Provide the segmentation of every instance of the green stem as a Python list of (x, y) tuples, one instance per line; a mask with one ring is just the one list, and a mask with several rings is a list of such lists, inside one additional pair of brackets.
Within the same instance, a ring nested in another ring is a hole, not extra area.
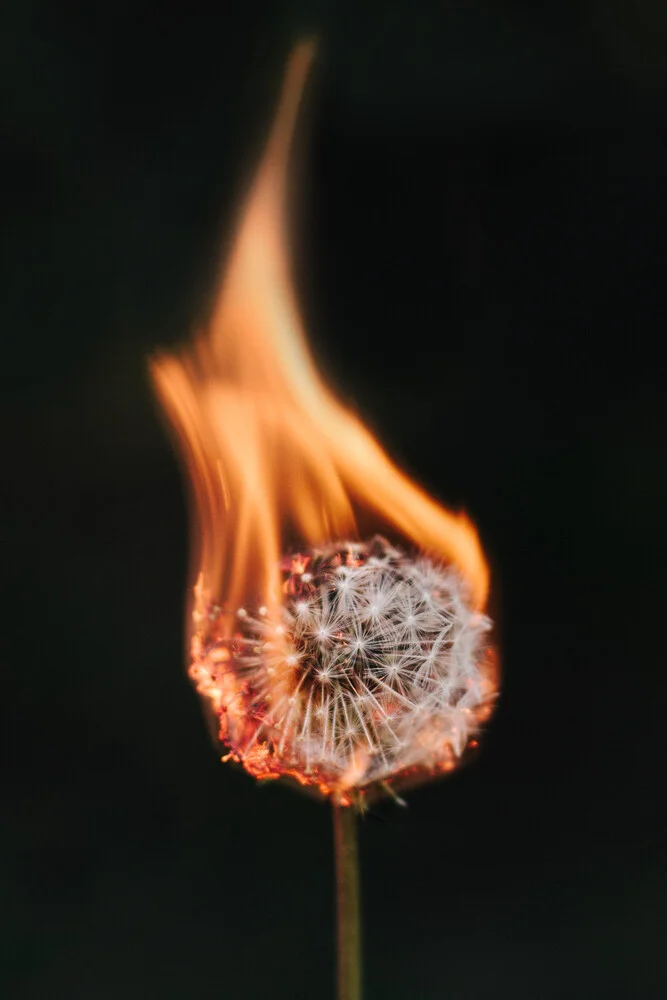
[(353, 806), (342, 806), (333, 801), (337, 910), (337, 953), (338, 985), (337, 1000), (362, 1000), (360, 893), (356, 811)]

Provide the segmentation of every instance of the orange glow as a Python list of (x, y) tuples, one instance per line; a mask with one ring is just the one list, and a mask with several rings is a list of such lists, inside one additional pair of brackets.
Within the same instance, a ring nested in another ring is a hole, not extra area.
[[(266, 605), (268, 618), (284, 597), (280, 566), (287, 539), (296, 539), (303, 550), (356, 536), (356, 515), (392, 526), (398, 539), (438, 560), (453, 564), (467, 583), (475, 609), (482, 612), (488, 591), (488, 570), (475, 529), (465, 515), (447, 511), (398, 469), (356, 415), (340, 403), (319, 375), (312, 358), (291, 281), (284, 212), (289, 153), (305, 82), (313, 56), (313, 44), (303, 43), (294, 50), (287, 69), (283, 90), (266, 148), (242, 211), (209, 326), (180, 356), (158, 356), (150, 365), (158, 396), (177, 433), (194, 493), (197, 583), (193, 605), (195, 659), (201, 631), (198, 627), (213, 603), (231, 613), (246, 603)], [(232, 671), (210, 674), (199, 664), (191, 670), (198, 688), (221, 718), (221, 737), (228, 741), (236, 702), (243, 703), (242, 683)], [(251, 773), (266, 777), (276, 774), (261, 740), (244, 754), (243, 763)], [(276, 667), (275, 685), (289, 691), (294, 674)], [(229, 640), (233, 631), (232, 617), (222, 615), (215, 627)], [(293, 573), (306, 574), (309, 556), (292, 565)], [(229, 656), (223, 648), (217, 652), (219, 660)], [(441, 768), (453, 766), (447, 754)], [(232, 724), (243, 726), (239, 716)]]

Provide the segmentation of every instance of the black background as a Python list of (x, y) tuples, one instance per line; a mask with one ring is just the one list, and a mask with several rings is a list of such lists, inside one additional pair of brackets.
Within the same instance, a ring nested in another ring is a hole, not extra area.
[(664, 515), (667, 491), (662, 343), (665, 325), (667, 16), (659, 0), (580, 2), (296, 3), (31, 3), (5, 6), (1, 44), (6, 178), (2, 192), (2, 557), (7, 617), (3, 640), (2, 979), (11, 998), (333, 998), (331, 833), (327, 808), (278, 785), (259, 788), (242, 773), (220, 764), (182, 664), (187, 529), (184, 486), (147, 377), (146, 355), (187, 337), (209, 308), (221, 251), (266, 132), (287, 52), (301, 33), (320, 30), (322, 42), (304, 117), (299, 191), (293, 207), (298, 286), (314, 349), (328, 376), (410, 474), (446, 503), (470, 511), (491, 557), (504, 669), (502, 699), (477, 761), (453, 777), (411, 793), (407, 810), (381, 806), (362, 829), (367, 996), (403, 999), (659, 998), (667, 992), (664, 770)]

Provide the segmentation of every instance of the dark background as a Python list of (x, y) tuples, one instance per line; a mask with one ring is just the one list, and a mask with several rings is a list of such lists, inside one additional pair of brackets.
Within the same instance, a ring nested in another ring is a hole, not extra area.
[(211, 997), (333, 998), (331, 833), (327, 808), (276, 784), (263, 789), (219, 760), (184, 670), (182, 651), (187, 525), (184, 486), (146, 376), (147, 353), (186, 338), (209, 308), (220, 251), (265, 135), (287, 51), (303, 31), (321, 30), (321, 52), (308, 97), (300, 191), (294, 208), (298, 285), (315, 351), (329, 377), (408, 471), (443, 501), (471, 512), (491, 556), (504, 670), (503, 695), (476, 762), (451, 778), (411, 793), (407, 811), (383, 805), (362, 829), (367, 994), (370, 1000), (658, 998), (667, 993), (665, 803), (664, 517), (667, 489), (662, 343), (665, 327), (667, 10), (660, 0), (563, 2), (260, 4), (15, 2), (3, 7), (1, 53), (6, 177), (2, 191), (2, 556), (7, 621), (3, 631), (2, 996), (78, 1000)]

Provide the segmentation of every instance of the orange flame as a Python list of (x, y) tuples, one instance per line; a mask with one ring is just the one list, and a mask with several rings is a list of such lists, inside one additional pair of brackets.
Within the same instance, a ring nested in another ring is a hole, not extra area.
[[(421, 550), (455, 565), (467, 582), (476, 607), (481, 610), (487, 597), (488, 571), (474, 526), (465, 516), (446, 511), (396, 467), (357, 416), (341, 404), (321, 378), (311, 356), (290, 278), (284, 211), (289, 152), (314, 47), (310, 42), (298, 45), (290, 58), (280, 101), (265, 151), (243, 210), (209, 327), (180, 357), (160, 356), (150, 364), (158, 395), (180, 439), (194, 493), (197, 518), (199, 588), (233, 610), (249, 599), (273, 606), (281, 600), (280, 560), (286, 537), (301, 539), (307, 547), (356, 536), (355, 512), (373, 515)], [(225, 694), (218, 689), (205, 691), (218, 709)]]

